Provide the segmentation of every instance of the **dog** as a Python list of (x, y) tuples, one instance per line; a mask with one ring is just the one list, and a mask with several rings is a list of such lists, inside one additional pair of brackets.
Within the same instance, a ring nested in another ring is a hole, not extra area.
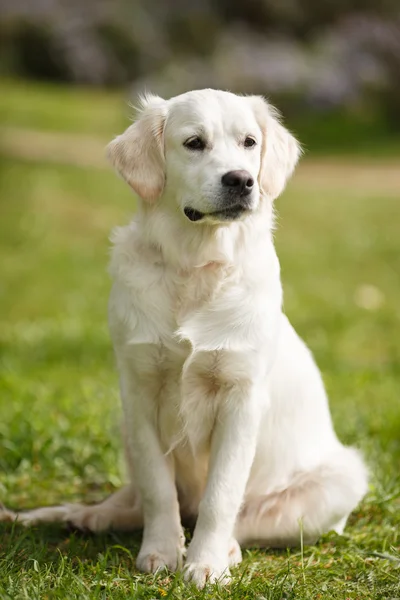
[(183, 577), (201, 588), (208, 582), (228, 583), (231, 567), (241, 562), (241, 546), (287, 547), (313, 542), (330, 529), (342, 534), (348, 516), (367, 492), (367, 469), (358, 450), (341, 445), (334, 431), (322, 379), (311, 354), (282, 311), (282, 293), (279, 264), (273, 244), (274, 204), (294, 169), (301, 153), (298, 142), (281, 123), (277, 111), (262, 98), (206, 89), (186, 93), (168, 100), (152, 95), (144, 96), (137, 120), (108, 146), (109, 160), (139, 198), (139, 209), (131, 225), (114, 230), (111, 269), (113, 284), (109, 307), (109, 321), (119, 374), (124, 418), (124, 436), (131, 483), (96, 506), (70, 505), (38, 509), (14, 516), (25, 523), (63, 520), (92, 531), (143, 528), (143, 538), (136, 567), (148, 573), (163, 568), (180, 569), (185, 555), (185, 540), (181, 523), (191, 519), (197, 522), (187, 552)]

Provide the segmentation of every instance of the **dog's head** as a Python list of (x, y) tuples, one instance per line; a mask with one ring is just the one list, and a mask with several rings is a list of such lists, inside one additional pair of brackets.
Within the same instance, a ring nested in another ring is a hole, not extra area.
[(186, 93), (166, 101), (156, 96), (147, 96), (143, 99), (138, 119), (109, 145), (108, 152), (111, 161), (117, 170), (139, 196), (146, 202), (164, 202), (175, 208), (178, 206), (190, 221), (210, 221), (219, 222), (239, 219), (257, 210), (262, 196), (273, 200), (281, 193), (299, 158), (300, 150), (298, 142), (280, 123), (277, 113), (263, 98), (256, 96), (238, 96), (231, 93), (213, 90), (201, 90)]

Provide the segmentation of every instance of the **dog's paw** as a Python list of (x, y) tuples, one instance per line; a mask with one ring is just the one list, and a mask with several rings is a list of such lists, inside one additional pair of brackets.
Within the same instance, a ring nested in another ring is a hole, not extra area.
[(81, 505), (67, 505), (67, 510), (63, 520), (72, 528), (86, 532), (99, 533), (109, 530), (112, 525), (112, 516), (111, 512), (100, 505), (87, 506)]
[[(154, 573), (162, 569), (167, 569), (171, 571), (176, 571), (182, 567), (183, 559), (185, 552), (185, 538), (183, 530), (181, 527), (167, 531), (167, 526), (164, 527), (158, 526), (152, 531), (145, 528), (141, 548), (136, 561), (136, 566), (138, 570), (149, 573)], [(160, 531), (164, 532), (163, 536), (158, 535)]]
[(241, 563), (242, 559), (242, 555), (240, 546), (236, 539), (232, 538), (229, 550), (228, 559), (229, 557), (229, 566), (234, 567)]
[(170, 553), (152, 552), (153, 553), (139, 554), (137, 558), (136, 565), (137, 569), (143, 572), (150, 573), (155, 573), (166, 568), (171, 571), (176, 571), (179, 567), (179, 558), (177, 554)]
[(224, 568), (218, 567), (214, 565), (205, 563), (192, 562), (185, 565), (184, 572), (184, 580), (195, 584), (200, 589), (204, 588), (207, 583), (218, 583), (222, 585), (225, 585), (229, 583), (231, 579), (230, 572), (228, 567)]
[(154, 544), (151, 549), (148, 545), (140, 550), (140, 551), (136, 561), (136, 566), (138, 570), (149, 573), (154, 573), (165, 568), (171, 571), (176, 571), (182, 567), (184, 552), (184, 547), (178, 544), (166, 544), (165, 542), (160, 544)]

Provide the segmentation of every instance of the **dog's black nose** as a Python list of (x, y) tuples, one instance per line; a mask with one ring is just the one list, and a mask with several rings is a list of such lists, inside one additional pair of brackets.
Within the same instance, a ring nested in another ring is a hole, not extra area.
[(229, 188), (233, 191), (237, 192), (242, 196), (250, 194), (254, 185), (254, 181), (249, 172), (245, 170), (233, 170), (235, 171), (230, 171), (223, 175), (221, 180), (223, 185)]

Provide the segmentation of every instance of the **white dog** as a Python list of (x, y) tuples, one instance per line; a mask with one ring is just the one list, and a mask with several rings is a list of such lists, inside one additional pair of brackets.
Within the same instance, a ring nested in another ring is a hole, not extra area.
[(279, 122), (276, 111), (260, 97), (241, 97), (223, 91), (206, 90), (187, 93), (166, 101), (156, 96), (146, 96), (138, 120), (109, 145), (109, 156), (115, 167), (140, 198), (140, 210), (131, 225), (115, 230), (111, 270), (114, 281), (110, 303), (110, 327), (119, 369), (127, 456), (132, 482), (100, 505), (52, 507), (19, 514), (23, 522), (65, 520), (92, 530), (145, 528), (137, 565), (139, 569), (151, 573), (160, 568), (178, 569), (182, 562), (184, 543), (181, 519), (197, 518), (194, 534), (187, 553), (184, 577), (202, 587), (207, 580), (229, 582), (229, 567), (241, 561), (240, 545), (290, 546), (313, 541), (329, 530), (343, 531), (348, 516), (367, 491), (367, 471), (358, 452), (341, 444), (334, 433), (322, 380), (311, 355), (282, 312), (282, 294), (279, 265), (272, 241), (273, 201), (281, 193), (299, 158), (299, 144)]

